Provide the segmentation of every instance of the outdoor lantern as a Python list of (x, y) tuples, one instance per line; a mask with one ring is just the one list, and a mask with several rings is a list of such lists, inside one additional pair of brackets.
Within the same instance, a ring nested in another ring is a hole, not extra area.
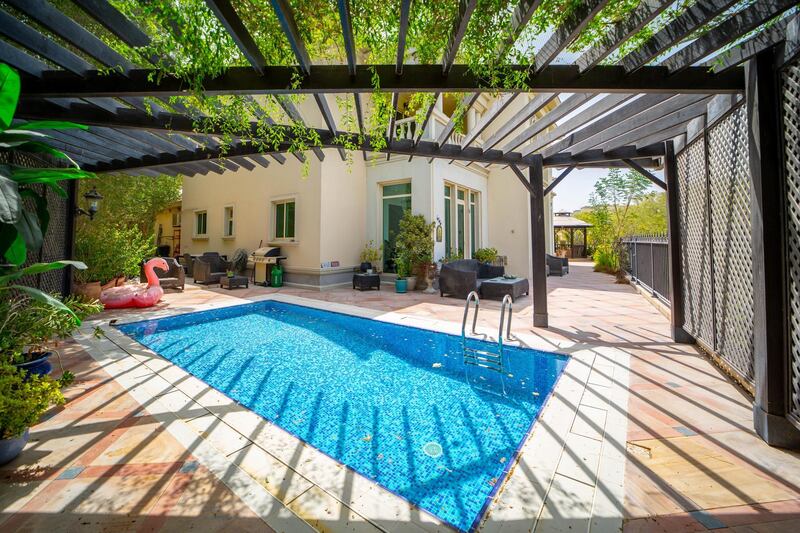
[(84, 209), (79, 206), (76, 211), (78, 215), (87, 215), (92, 221), (99, 208), (99, 203), (104, 197), (97, 191), (94, 185), (91, 190), (82, 195), (88, 204), (88, 209)]
[(442, 242), (443, 238), (443, 231), (441, 221), (438, 216), (437, 218), (436, 235), (436, 241), (438, 242)]

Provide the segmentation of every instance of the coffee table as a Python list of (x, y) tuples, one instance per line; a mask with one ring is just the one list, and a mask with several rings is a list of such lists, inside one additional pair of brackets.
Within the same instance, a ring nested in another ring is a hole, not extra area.
[(482, 298), (491, 299), (502, 300), (505, 295), (510, 295), (513, 301), (521, 296), (529, 294), (529, 283), (527, 279), (523, 278), (509, 278), (497, 277), (484, 280), (481, 284), (480, 289), (480, 294)]
[(364, 290), (368, 290), (373, 288), (380, 290), (381, 281), (380, 279), (380, 275), (376, 274), (358, 273), (353, 275), (353, 289)]
[(226, 288), (229, 290), (236, 288), (248, 288), (249, 284), (249, 279), (245, 276), (235, 276), (231, 277), (225, 276), (220, 277), (220, 288)]

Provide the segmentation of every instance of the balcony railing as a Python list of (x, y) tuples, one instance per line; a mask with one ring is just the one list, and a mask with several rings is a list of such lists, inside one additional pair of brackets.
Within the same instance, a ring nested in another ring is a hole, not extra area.
[[(420, 124), (415, 117), (408, 117), (395, 122), (395, 138), (400, 139), (415, 140), (419, 130)], [(447, 117), (439, 116), (434, 115), (429, 122), (421, 139), (428, 141), (435, 141), (447, 124)], [(466, 135), (453, 131), (447, 143), (462, 145)], [(482, 142), (482, 138), (478, 137), (473, 141), (472, 145), (477, 146), (481, 146)]]

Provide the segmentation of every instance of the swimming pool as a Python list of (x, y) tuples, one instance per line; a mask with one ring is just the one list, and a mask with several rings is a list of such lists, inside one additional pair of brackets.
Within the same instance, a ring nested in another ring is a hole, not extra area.
[[(340, 462), (463, 531), (474, 528), (501, 483), (567, 362), (568, 356), (509, 346), (504, 347), (503, 373), (463, 363), (461, 337), (275, 301), (267, 301), (120, 325), (120, 330), (248, 408)], [(470, 339), (470, 347), (496, 349), (496, 344)]]

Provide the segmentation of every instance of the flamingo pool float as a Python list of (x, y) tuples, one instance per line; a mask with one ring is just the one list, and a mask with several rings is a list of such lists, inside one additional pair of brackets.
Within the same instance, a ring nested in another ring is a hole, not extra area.
[(165, 271), (169, 270), (169, 266), (163, 258), (157, 257), (146, 262), (143, 269), (147, 280), (146, 284), (136, 284), (110, 288), (102, 291), (99, 299), (106, 309), (137, 307), (141, 308), (153, 306), (162, 298), (164, 291), (153, 268), (158, 268)]

